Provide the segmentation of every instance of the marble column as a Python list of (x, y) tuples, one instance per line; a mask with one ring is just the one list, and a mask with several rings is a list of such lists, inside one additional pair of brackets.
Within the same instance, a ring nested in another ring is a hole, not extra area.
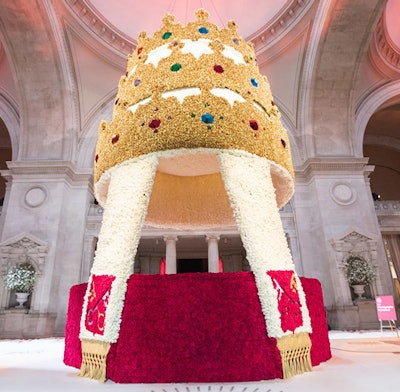
[(219, 272), (219, 257), (218, 242), (220, 238), (218, 235), (208, 235), (207, 234), (206, 239), (208, 243), (208, 272)]
[(176, 242), (179, 238), (176, 236), (165, 236), (164, 240), (166, 244), (166, 274), (175, 274), (177, 273), (177, 269), (176, 248)]

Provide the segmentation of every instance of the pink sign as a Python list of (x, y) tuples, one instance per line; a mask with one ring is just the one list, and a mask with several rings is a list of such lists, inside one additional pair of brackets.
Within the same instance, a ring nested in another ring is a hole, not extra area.
[(378, 319), (382, 321), (393, 320), (397, 320), (396, 315), (394, 304), (393, 296), (377, 296), (376, 298), (375, 296)]

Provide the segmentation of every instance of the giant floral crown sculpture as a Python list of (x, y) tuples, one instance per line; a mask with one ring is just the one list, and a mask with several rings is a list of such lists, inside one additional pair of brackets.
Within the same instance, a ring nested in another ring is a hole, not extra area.
[[(200, 10), (197, 22), (190, 23), (185, 27), (173, 23), (174, 18), (169, 15), (164, 18), (164, 26), (151, 37), (141, 34), (136, 51), (129, 57), (127, 72), (121, 79), (115, 105), (113, 119), (110, 124), (101, 123), (96, 154), (95, 177), (97, 197), (101, 204), (106, 200), (110, 169), (121, 163), (148, 154), (157, 153), (157, 157), (164, 157), (181, 154), (180, 149), (221, 149), (246, 151), (267, 158), (271, 163), (272, 175), (279, 207), (285, 204), (293, 194), (293, 171), (287, 134), (281, 125), (279, 112), (273, 101), (268, 81), (258, 70), (252, 45), (245, 42), (237, 33), (237, 26), (231, 21), (227, 29), (220, 30), (207, 21), (207, 14)], [(208, 190), (199, 186), (196, 178), (195, 193), (189, 197), (188, 185), (194, 185), (188, 177), (203, 175), (208, 176), (203, 185), (209, 189), (208, 182), (218, 185), (218, 190), (223, 189), (220, 179), (215, 176), (219, 169), (215, 156), (206, 151), (190, 164), (185, 150), (186, 158), (171, 160), (162, 159), (159, 165), (153, 196), (157, 202), (151, 204), (146, 220), (150, 223), (164, 226), (207, 225), (232, 222), (229, 203), (223, 196), (218, 213), (207, 211), (204, 194)], [(175, 198), (165, 200), (164, 184), (171, 181), (175, 182), (176, 193), (184, 192), (185, 199), (194, 203), (200, 200), (203, 207), (195, 220), (192, 214), (199, 209), (188, 208), (189, 217), (182, 213), (176, 215)], [(164, 201), (159, 203), (159, 192)], [(166, 216), (169, 210), (174, 216)], [(184, 177), (177, 181), (176, 176)]]
[(126, 75), (121, 78), (112, 120), (109, 124), (101, 122), (95, 160), (95, 193), (97, 199), (105, 208), (96, 255), (84, 302), (80, 334), (83, 358), (80, 374), (105, 380), (105, 363), (110, 344), (118, 340), (122, 311), (128, 279), (144, 223), (158, 227), (185, 228), (212, 227), (237, 223), (251, 268), (254, 274), (269, 337), (277, 338), (285, 377), (310, 369), (310, 320), (301, 283), (295, 271), (281, 223), (278, 209), (290, 199), (294, 190), (293, 170), (287, 133), (281, 125), (279, 112), (273, 101), (268, 82), (258, 69), (253, 48), (238, 35), (236, 25), (231, 21), (226, 29), (220, 30), (208, 21), (208, 13), (199, 9), (196, 22), (184, 26), (174, 23), (174, 17), (166, 15), (162, 28), (151, 37), (141, 33), (135, 52), (129, 57)]

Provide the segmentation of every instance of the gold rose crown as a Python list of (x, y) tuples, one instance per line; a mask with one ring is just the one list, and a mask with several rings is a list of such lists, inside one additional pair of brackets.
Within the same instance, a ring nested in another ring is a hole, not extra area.
[[(208, 21), (207, 11), (200, 10), (196, 13), (197, 21), (184, 26), (175, 23), (172, 15), (164, 16), (162, 28), (151, 37), (141, 32), (135, 52), (128, 57), (127, 72), (120, 80), (111, 123), (101, 122), (95, 160), (95, 193), (100, 204), (104, 205), (107, 197), (108, 181), (107, 172), (115, 166), (147, 154), (156, 154), (160, 159), (146, 219), (147, 224), (172, 227), (209, 226), (234, 223), (231, 208), (225, 193), (217, 162), (213, 150), (234, 150), (267, 158), (271, 163), (271, 170), (278, 208), (284, 205), (294, 193), (294, 178), (288, 136), (280, 121), (280, 114), (273, 100), (268, 80), (259, 73), (252, 44), (244, 41), (237, 33), (237, 27), (233, 21), (228, 23), (228, 28), (220, 29)], [(177, 156), (167, 155), (170, 151), (176, 152)], [(173, 193), (167, 190), (173, 186)]]

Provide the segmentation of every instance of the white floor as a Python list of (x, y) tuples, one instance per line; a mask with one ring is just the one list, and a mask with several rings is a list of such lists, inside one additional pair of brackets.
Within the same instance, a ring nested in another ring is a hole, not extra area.
[(320, 391), (350, 392), (389, 391), (400, 387), (400, 339), (390, 331), (353, 332), (330, 331), (331, 348), (333, 359), (314, 368), (312, 372), (300, 375), (288, 380), (277, 380), (258, 382), (241, 383), (187, 384), (118, 384), (108, 381), (104, 384), (77, 376), (77, 370), (64, 365), (62, 361), (64, 344), (63, 339), (9, 340), (0, 340), (0, 392), (25, 391), (31, 392), (46, 391), (64, 392), (69, 391), (93, 391), (106, 392), (110, 391), (167, 392), (308, 392)]

